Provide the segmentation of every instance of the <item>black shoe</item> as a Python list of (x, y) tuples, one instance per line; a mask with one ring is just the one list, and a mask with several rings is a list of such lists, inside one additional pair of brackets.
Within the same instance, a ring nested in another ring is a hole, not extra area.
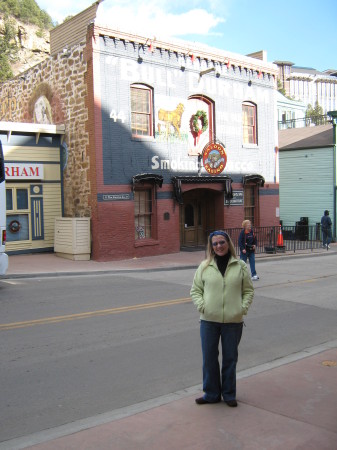
[(210, 404), (214, 403), (218, 403), (222, 400), (218, 400), (214, 402), (210, 402), (205, 399), (202, 397), (195, 399), (195, 402), (199, 405)]
[(230, 407), (237, 407), (238, 404), (236, 400), (234, 399), (235, 400), (230, 400), (224, 402)]

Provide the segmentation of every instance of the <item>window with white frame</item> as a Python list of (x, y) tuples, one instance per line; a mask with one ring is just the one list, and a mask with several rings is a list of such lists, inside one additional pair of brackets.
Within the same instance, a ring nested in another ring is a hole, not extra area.
[(145, 85), (139, 84), (132, 84), (131, 87), (131, 124), (132, 136), (139, 137), (153, 137), (153, 92), (151, 88)]
[(257, 110), (256, 105), (250, 102), (244, 102), (242, 106), (242, 111), (243, 133), (243, 144), (257, 144)]

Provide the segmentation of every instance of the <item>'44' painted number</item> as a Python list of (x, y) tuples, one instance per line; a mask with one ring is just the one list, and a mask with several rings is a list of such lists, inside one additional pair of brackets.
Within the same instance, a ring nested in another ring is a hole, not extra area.
[(114, 120), (114, 122), (118, 122), (116, 121), (119, 120), (123, 123), (125, 122), (125, 116), (123, 111), (121, 111), (117, 113), (116, 112), (115, 110), (112, 110), (110, 114), (110, 118)]

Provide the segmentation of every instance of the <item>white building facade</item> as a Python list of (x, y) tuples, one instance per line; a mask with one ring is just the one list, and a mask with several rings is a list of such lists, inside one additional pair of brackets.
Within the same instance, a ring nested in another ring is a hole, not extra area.
[(292, 62), (284, 61), (275, 61), (275, 63), (279, 68), (279, 79), (286, 93), (286, 95), (296, 101), (300, 101), (304, 103), (306, 107), (310, 104), (314, 107), (317, 101), (322, 108), (325, 115), (328, 111), (337, 110), (337, 70), (328, 70), (321, 72), (315, 69), (311, 68), (300, 67), (294, 66)]

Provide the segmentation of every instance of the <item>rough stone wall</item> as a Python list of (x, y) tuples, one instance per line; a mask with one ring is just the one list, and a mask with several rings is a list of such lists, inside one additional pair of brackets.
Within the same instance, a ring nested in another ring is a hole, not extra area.
[(46, 97), (50, 105), (51, 117), (47, 123), (64, 124), (66, 129), (65, 143), (68, 150), (66, 165), (63, 173), (64, 179), (64, 209), (66, 217), (90, 217), (91, 213), (89, 203), (90, 185), (88, 172), (90, 168), (89, 157), (87, 153), (89, 138), (85, 128), (88, 115), (86, 104), (87, 89), (86, 80), (87, 65), (84, 56), (84, 45), (77, 45), (68, 50), (69, 53), (61, 53), (53, 57), (48, 58), (10, 81), (0, 84), (0, 121), (33, 123), (37, 121), (34, 115), (34, 107), (36, 100), (42, 96)]

